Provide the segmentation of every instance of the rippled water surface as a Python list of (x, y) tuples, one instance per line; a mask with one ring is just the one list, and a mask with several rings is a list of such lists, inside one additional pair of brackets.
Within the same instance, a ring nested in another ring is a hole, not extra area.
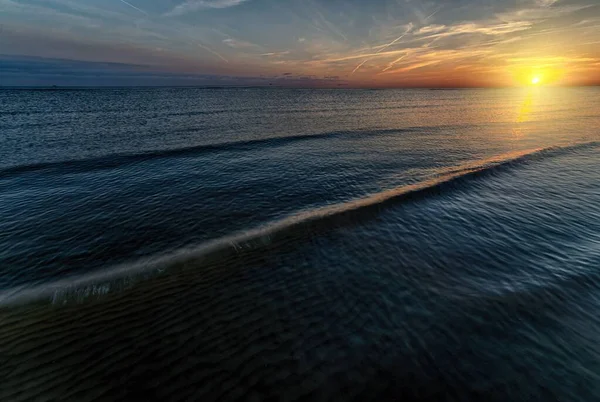
[(592, 88), (435, 91), (419, 90), (154, 89), (91, 89), (68, 91), (0, 91), (0, 351), (0, 400), (145, 400), (528, 400), (599, 401), (600, 395), (600, 218), (600, 90)]

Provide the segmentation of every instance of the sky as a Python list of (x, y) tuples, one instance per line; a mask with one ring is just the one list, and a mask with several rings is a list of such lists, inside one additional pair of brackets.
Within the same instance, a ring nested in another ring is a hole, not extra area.
[(600, 85), (600, 0), (216, 0), (0, 0), (0, 86), (69, 85), (269, 85), (299, 87), (485, 87), (532, 85)]

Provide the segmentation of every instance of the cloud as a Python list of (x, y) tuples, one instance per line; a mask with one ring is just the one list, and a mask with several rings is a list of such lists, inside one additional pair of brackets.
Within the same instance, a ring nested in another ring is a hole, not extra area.
[(543, 7), (548, 7), (552, 5), (558, 1), (559, 0), (536, 0), (536, 4)]
[(204, 9), (219, 9), (233, 7), (245, 2), (249, 0), (187, 0), (187, 1), (175, 7), (165, 15), (170, 16), (176, 16), (185, 14), (191, 12)]
[(419, 29), (416, 34), (428, 34), (437, 33), (442, 31), (446, 29), (446, 25), (429, 25)]
[(425, 61), (412, 64), (402, 68), (390, 71), (388, 70), (385, 71), (380, 74), (384, 74), (399, 73), (406, 72), (436, 64), (443, 62), (440, 60), (428, 60), (430, 61)]
[[(429, 66), (445, 63), (455, 63), (459, 62), (463, 65), (465, 60), (476, 60), (491, 55), (491, 50), (481, 50), (477, 49), (471, 50), (466, 49), (456, 50), (447, 50), (431, 51), (426, 47), (419, 49), (415, 49), (412, 53), (408, 53), (388, 64), (389, 65), (378, 74), (389, 74), (402, 73), (418, 69)], [(403, 67), (392, 70), (393, 66), (408, 57), (411, 57), (403, 63)]]
[(261, 56), (266, 57), (278, 57), (290, 54), (290, 51), (283, 51), (279, 52), (270, 52), (261, 54)]
[(540, 8), (528, 8), (520, 9), (515, 11), (500, 13), (496, 15), (499, 20), (507, 22), (524, 21), (542, 20), (555, 18), (582, 10), (588, 8), (592, 7), (592, 5), (576, 5), (554, 6), (550, 7), (550, 3), (545, 6)]
[(508, 59), (509, 62), (514, 63), (537, 64), (544, 64), (549, 65), (565, 63), (585, 63), (596, 62), (600, 60), (596, 58), (586, 57), (575, 57), (555, 56), (550, 57), (520, 57), (512, 58)]
[(260, 46), (256, 44), (249, 42), (245, 41), (241, 41), (233, 38), (228, 38), (221, 41), (225, 44), (230, 47), (237, 49), (245, 49), (256, 48), (260, 48)]
[(533, 24), (528, 21), (515, 21), (496, 24), (489, 24), (467, 23), (460, 24), (448, 27), (436, 26), (433, 28), (425, 27), (418, 31), (419, 34), (433, 33), (426, 38), (440, 38), (463, 34), (482, 34), (491, 36), (502, 35), (527, 30), (531, 28)]

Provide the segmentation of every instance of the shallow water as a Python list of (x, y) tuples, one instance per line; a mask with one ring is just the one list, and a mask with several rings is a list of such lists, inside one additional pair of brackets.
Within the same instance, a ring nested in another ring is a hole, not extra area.
[(221, 400), (247, 399), (324, 400), (379, 400), (388, 397), (423, 400), (597, 400), (600, 396), (599, 320), (600, 214), (600, 92), (596, 89), (541, 89), (529, 90), (410, 91), (218, 90), (183, 89), (0, 92), (1, 111), (0, 232), (0, 319), (5, 323), (0, 330), (0, 400)]

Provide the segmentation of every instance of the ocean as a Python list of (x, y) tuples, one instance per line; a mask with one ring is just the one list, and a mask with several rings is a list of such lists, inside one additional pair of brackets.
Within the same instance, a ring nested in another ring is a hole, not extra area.
[(405, 400), (434, 401), (600, 401), (600, 136), (600, 88), (535, 88), (513, 89), (415, 90), (330, 90), (266, 88), (142, 88), (0, 89), (0, 401), (319, 401)]

